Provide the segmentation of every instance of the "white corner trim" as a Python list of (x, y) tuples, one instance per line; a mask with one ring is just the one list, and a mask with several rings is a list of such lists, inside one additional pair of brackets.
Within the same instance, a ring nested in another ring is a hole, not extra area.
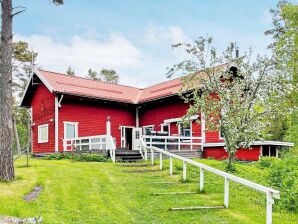
[(58, 110), (59, 106), (58, 98), (59, 97), (55, 96), (55, 152), (58, 152), (59, 146), (59, 140), (58, 136), (59, 132), (58, 127), (59, 129), (59, 108)]
[[(47, 143), (48, 141), (49, 135), (49, 131), (48, 124), (43, 124), (45, 125), (39, 125), (38, 128), (38, 143)], [(41, 138), (41, 136), (40, 129), (43, 128), (46, 127), (47, 129), (47, 138), (44, 140), (39, 139)]]

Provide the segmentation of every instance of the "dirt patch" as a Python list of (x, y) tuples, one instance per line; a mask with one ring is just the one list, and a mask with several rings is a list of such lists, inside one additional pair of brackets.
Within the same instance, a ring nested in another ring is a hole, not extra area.
[(25, 195), (23, 199), (26, 201), (32, 201), (36, 199), (42, 191), (43, 190), (42, 186), (36, 186), (31, 192), (26, 195)]

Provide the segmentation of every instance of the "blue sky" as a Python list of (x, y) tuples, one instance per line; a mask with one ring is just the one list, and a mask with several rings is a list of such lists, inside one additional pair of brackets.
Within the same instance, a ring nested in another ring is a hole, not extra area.
[(166, 68), (182, 60), (184, 56), (179, 52), (171, 50), (171, 44), (182, 41), (191, 41), (202, 35), (208, 34), (214, 37), (216, 47), (221, 51), (232, 41), (236, 41), (240, 48), (240, 52), (252, 47), (256, 53), (270, 54), (266, 47), (271, 40), (262, 33), (271, 27), (271, 17), (268, 10), (276, 6), (277, 1), (267, 0), (211, 0), (207, 1), (199, 0), (121, 0), (66, 0), (63, 6), (54, 6), (50, 0), (14, 0), (14, 6), (25, 6), (28, 10), (15, 18), (14, 23), (15, 40), (20, 39), (28, 41), (33, 49), (39, 53), (38, 64), (45, 69), (61, 72), (65, 72), (69, 64), (73, 67), (78, 75), (85, 75), (90, 67), (97, 70), (103, 68), (112, 68), (118, 71), (121, 83), (141, 87), (146, 86), (166, 80)]

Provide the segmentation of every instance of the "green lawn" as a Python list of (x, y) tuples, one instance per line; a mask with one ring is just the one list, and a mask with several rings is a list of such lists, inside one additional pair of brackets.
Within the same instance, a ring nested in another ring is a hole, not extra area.
[[(197, 169), (188, 167), (188, 182), (183, 184), (155, 184), (151, 182), (160, 181), (170, 181), (181, 180), (182, 164), (175, 160), (175, 175), (169, 177), (167, 163), (163, 172), (137, 173), (124, 173), (123, 170), (140, 169), (145, 168), (125, 168), (113, 163), (91, 163), (73, 162), (65, 160), (61, 161), (53, 161), (30, 159), (30, 168), (24, 167), (25, 161), (18, 161), (16, 165), (17, 180), (11, 183), (0, 183), (0, 214), (21, 217), (33, 217), (42, 216), (45, 223), (179, 223), (265, 223), (265, 195), (234, 183), (230, 183), (230, 208), (218, 210), (188, 211), (181, 211), (177, 212), (169, 211), (170, 207), (209, 205), (223, 205), (223, 179), (212, 174), (206, 173), (205, 186), (206, 192), (202, 194), (190, 195), (174, 195), (152, 196), (152, 192), (197, 191), (199, 173)], [(245, 165), (237, 164), (238, 175), (263, 183), (266, 172), (251, 165)], [(280, 212), (274, 212), (273, 223), (295, 223), (298, 219), (298, 215)], [(38, 199), (32, 202), (25, 202), (22, 197), (37, 185), (41, 185), (45, 188)], [(199, 160), (205, 163), (221, 169), (224, 167), (223, 162), (207, 160)], [(148, 169), (157, 169), (157, 166)]]

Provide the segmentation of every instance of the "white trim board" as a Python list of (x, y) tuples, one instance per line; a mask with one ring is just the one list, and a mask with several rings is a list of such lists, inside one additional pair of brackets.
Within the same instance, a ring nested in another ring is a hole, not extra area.
[[(254, 141), (252, 145), (269, 145), (282, 146), (293, 147), (294, 145), (295, 144), (290, 142), (274, 141)], [(225, 145), (225, 143), (223, 142), (213, 142), (209, 143), (206, 143), (202, 146), (207, 147), (224, 147)]]

